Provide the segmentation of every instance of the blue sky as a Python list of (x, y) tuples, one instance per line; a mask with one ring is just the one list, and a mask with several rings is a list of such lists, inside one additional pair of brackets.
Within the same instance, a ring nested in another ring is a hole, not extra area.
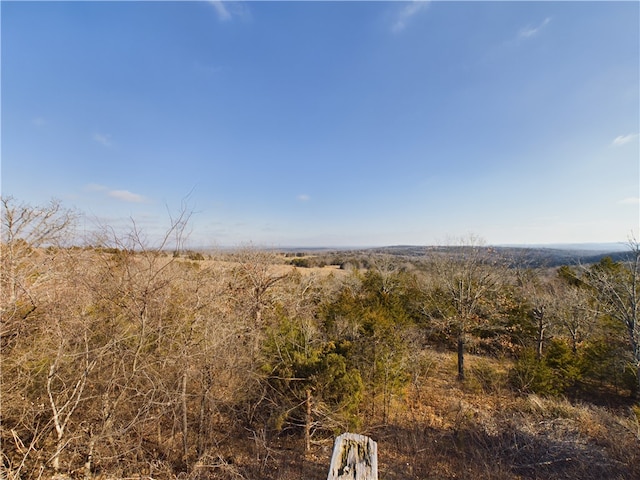
[(360, 246), (437, 243), (472, 232), (490, 243), (624, 242), (632, 231), (637, 237), (640, 221), (639, 122), (640, 3), (634, 2), (39, 2), (2, 2), (2, 193), (36, 205), (55, 197), (87, 214), (87, 223), (96, 220), (118, 226), (132, 218), (152, 236), (167, 226), (168, 210), (175, 214), (184, 200), (193, 212), (190, 243), (204, 246), (234, 246), (249, 242), (271, 246)]

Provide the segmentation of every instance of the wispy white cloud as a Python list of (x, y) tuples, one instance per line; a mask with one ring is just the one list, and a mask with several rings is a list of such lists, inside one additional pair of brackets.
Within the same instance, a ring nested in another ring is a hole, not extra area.
[(142, 203), (146, 201), (146, 199), (144, 196), (130, 192), (126, 190), (112, 190), (107, 193), (110, 197), (130, 203)]
[(311, 198), (309, 195), (305, 194), (301, 194), (297, 196), (297, 199), (302, 202), (306, 202), (310, 200)]
[(217, 13), (218, 17), (221, 21), (226, 21), (231, 20), (232, 16), (230, 12), (224, 4), (222, 0), (208, 0), (210, 4), (214, 7)]
[(106, 147), (111, 147), (112, 145), (111, 135), (107, 134), (95, 133), (92, 135), (92, 139), (98, 143)]
[(619, 204), (632, 205), (640, 205), (640, 197), (629, 197), (618, 202)]
[(85, 185), (84, 190), (90, 192), (102, 192), (108, 196), (115, 199), (126, 202), (131, 203), (144, 203), (148, 202), (148, 199), (142, 195), (137, 194), (131, 192), (127, 190), (113, 190), (106, 186), (99, 184), (93, 183)]
[(519, 31), (518, 36), (519, 39), (524, 39), (532, 37), (536, 35), (550, 23), (551, 19), (552, 18), (548, 17), (543, 20), (543, 22), (537, 26), (533, 27), (529, 26), (523, 28)]
[(399, 33), (403, 31), (406, 27), (411, 18), (413, 17), (421, 11), (427, 8), (430, 2), (429, 0), (414, 0), (407, 4), (398, 12), (394, 21), (392, 25), (391, 29), (393, 33)]
[(635, 140), (639, 137), (639, 134), (635, 133), (636, 134), (632, 134), (622, 135), (617, 137), (612, 141), (611, 145), (615, 147), (618, 147), (626, 144)]
[(32, 119), (32, 124), (37, 127), (42, 127), (46, 125), (47, 124), (46, 120), (42, 117), (37, 117)]

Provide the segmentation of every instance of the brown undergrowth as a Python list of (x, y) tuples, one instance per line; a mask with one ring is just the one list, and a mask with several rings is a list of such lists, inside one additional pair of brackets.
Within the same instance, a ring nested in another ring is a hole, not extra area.
[[(508, 388), (506, 361), (469, 356), (469, 375), (463, 383), (455, 380), (455, 360), (451, 353), (425, 352), (420, 371), (402, 396), (394, 398), (386, 424), (371, 417), (360, 431), (378, 442), (379, 479), (523, 479), (581, 479), (640, 479), (640, 408), (629, 402), (625, 405), (619, 400), (615, 406), (602, 406), (534, 395), (518, 395)], [(220, 423), (220, 439), (216, 449), (205, 453), (190, 471), (175, 476), (170, 465), (158, 462), (134, 478), (147, 479), (171, 478), (182, 480), (274, 480), (325, 479), (329, 468), (333, 438), (314, 438), (311, 452), (304, 453), (304, 442), (300, 435), (272, 437), (239, 425)], [(96, 479), (117, 479), (112, 475), (97, 474)]]
[[(470, 374), (465, 382), (454, 381), (455, 362), (449, 353), (430, 353), (431, 361), (425, 377), (416, 379), (403, 398), (396, 398), (388, 422), (384, 424), (371, 420), (361, 431), (378, 441), (380, 479), (609, 479), (640, 479), (640, 444), (639, 409), (631, 405), (607, 407), (531, 395), (517, 395), (507, 388), (504, 361), (469, 357)], [(331, 458), (332, 438), (316, 439), (309, 454), (304, 455), (302, 440), (294, 436), (264, 441), (247, 436), (247, 441), (236, 442), (233, 454), (212, 458), (210, 463), (195, 470), (190, 477), (197, 478), (288, 480), (299, 479), (325, 479)]]

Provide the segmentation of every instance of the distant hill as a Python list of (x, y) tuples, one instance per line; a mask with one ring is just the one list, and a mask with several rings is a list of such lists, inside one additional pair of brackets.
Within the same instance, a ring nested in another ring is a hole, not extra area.
[[(599, 262), (602, 258), (609, 257), (615, 261), (624, 261), (628, 256), (628, 250), (619, 248), (618, 244), (578, 244), (574, 245), (564, 245), (553, 248), (549, 246), (487, 246), (482, 248), (486, 250), (488, 256), (495, 256), (512, 264), (518, 264), (533, 267), (557, 267), (563, 265), (590, 264)], [(426, 256), (428, 253), (441, 252), (455, 253), (458, 247), (435, 246), (418, 246), (401, 245), (358, 250), (358, 252), (367, 252), (412, 257)]]
[(501, 244), (496, 246), (505, 247), (543, 249), (569, 250), (574, 251), (588, 251), (600, 253), (613, 252), (619, 252), (628, 251), (628, 245), (623, 242), (592, 243), (566, 243), (544, 244)]
[[(534, 268), (546, 267), (551, 268), (567, 265), (590, 264), (596, 263), (606, 256), (615, 261), (623, 261), (628, 258), (629, 249), (622, 243), (590, 243), (587, 244), (510, 245), (485, 246), (486, 255), (513, 265), (519, 265)], [(351, 262), (358, 258), (358, 265), (368, 265), (366, 258), (372, 255), (381, 254), (391, 255), (411, 259), (417, 259), (433, 254), (443, 253), (454, 254), (460, 247), (450, 246), (393, 245), (381, 247), (271, 247), (264, 250), (281, 252), (287, 257), (315, 257), (315, 263), (332, 264), (341, 264)]]

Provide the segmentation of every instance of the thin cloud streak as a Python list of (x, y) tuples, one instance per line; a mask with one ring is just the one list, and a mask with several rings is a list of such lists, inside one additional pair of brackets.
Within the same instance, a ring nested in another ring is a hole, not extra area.
[(120, 200), (130, 203), (144, 203), (146, 200), (144, 196), (130, 192), (126, 190), (113, 190), (108, 192), (108, 196)]
[(618, 202), (619, 204), (630, 205), (640, 205), (640, 197), (629, 197)]
[(85, 186), (84, 190), (88, 192), (103, 192), (109, 197), (122, 201), (130, 203), (144, 203), (148, 202), (148, 199), (142, 195), (136, 194), (131, 192), (127, 190), (116, 190), (110, 189), (106, 186), (100, 184), (94, 183), (90, 183)]
[(430, 2), (431, 1), (425, 0), (415, 0), (410, 3), (400, 10), (394, 23), (391, 28), (393, 33), (399, 33), (403, 31), (406, 27), (409, 20), (422, 10), (427, 8)]
[(111, 136), (107, 134), (95, 133), (94, 133), (92, 137), (93, 140), (102, 145), (106, 147), (111, 147), (112, 145)]
[(232, 16), (231, 14), (224, 4), (222, 0), (209, 0), (209, 2), (215, 9), (218, 15), (219, 20), (223, 21), (227, 21), (231, 20)]
[(637, 134), (633, 134), (623, 135), (619, 136), (614, 139), (611, 144), (614, 147), (618, 147), (626, 144), (631, 142), (635, 140), (639, 137), (639, 134), (635, 133)]
[(536, 27), (526, 27), (520, 30), (518, 34), (518, 38), (522, 39), (529, 38), (536, 35), (551, 22), (551, 18), (547, 16), (541, 24)]

